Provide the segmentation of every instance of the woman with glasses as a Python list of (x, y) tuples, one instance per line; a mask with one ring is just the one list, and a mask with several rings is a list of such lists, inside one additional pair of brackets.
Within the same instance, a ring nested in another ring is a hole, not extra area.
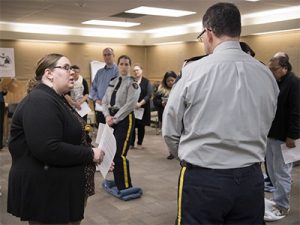
[(100, 149), (91, 147), (89, 138), (84, 130), (86, 123), (65, 100), (64, 96), (74, 85), (74, 73), (70, 68), (70, 60), (61, 54), (49, 54), (38, 61), (35, 77), (37, 84), (31, 85), (32, 89), (26, 97), (19, 103), (12, 120), (9, 150), (12, 157), (12, 164), (9, 174), (7, 211), (25, 221), (29, 221), (29, 224), (79, 224), (83, 218), (85, 205), (88, 197), (94, 194), (94, 181), (95, 163), (99, 163), (103, 160), (104, 154)]
[[(135, 131), (137, 128), (137, 149), (143, 149), (143, 146), (142, 146), (145, 134), (145, 126), (150, 126), (151, 118), (150, 101), (152, 96), (153, 90), (152, 86), (149, 80), (143, 76), (143, 66), (137, 63), (133, 65), (133, 74), (136, 81), (139, 84), (141, 91), (138, 101), (135, 108), (136, 109), (135, 114), (138, 110), (142, 110), (142, 116), (139, 118), (135, 118), (135, 124), (130, 142), (131, 148), (134, 148), (136, 136), (136, 131)], [(137, 117), (136, 114), (135, 117)]]

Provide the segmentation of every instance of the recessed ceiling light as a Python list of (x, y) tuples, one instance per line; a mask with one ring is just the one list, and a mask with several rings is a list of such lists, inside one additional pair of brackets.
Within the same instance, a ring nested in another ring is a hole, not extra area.
[(188, 15), (195, 14), (196, 12), (180, 10), (176, 10), (172, 9), (161, 8), (151, 7), (142, 6), (130, 10), (124, 11), (127, 13), (143, 14), (148, 15), (164, 16), (173, 17), (180, 17)]
[(108, 26), (125, 27), (131, 27), (140, 25), (140, 23), (128, 22), (111, 21), (101, 20), (91, 20), (87, 21), (81, 23), (83, 24), (96, 25)]
[(251, 2), (256, 2), (261, 0), (245, 0)]

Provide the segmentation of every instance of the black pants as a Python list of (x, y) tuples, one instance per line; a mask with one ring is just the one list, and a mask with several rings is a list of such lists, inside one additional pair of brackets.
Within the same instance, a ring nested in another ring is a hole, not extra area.
[(225, 225), (251, 225), (264, 225), (264, 182), (262, 172), (259, 164), (255, 164), (249, 167), (233, 169), (211, 169), (187, 166), (183, 166), (180, 173), (178, 189), (178, 213), (176, 221), (176, 225)]
[(113, 171), (114, 175), (114, 180), (117, 187), (120, 190), (126, 189), (132, 187), (130, 172), (129, 165), (129, 161), (126, 157), (129, 149), (129, 143), (132, 132), (132, 130), (134, 126), (134, 117), (132, 112), (128, 116), (117, 124), (111, 127), (114, 129), (114, 134), (116, 139), (117, 149), (116, 154), (114, 158), (115, 167)]
[(4, 121), (4, 116), (5, 104), (4, 102), (0, 102), (0, 149), (4, 148), (3, 147), (3, 137)]
[(136, 128), (137, 130), (137, 135), (138, 139), (137, 143), (138, 145), (142, 145), (145, 134), (145, 126), (142, 122), (141, 120), (136, 120), (135, 118), (135, 124), (132, 134), (130, 144), (132, 146), (134, 146), (136, 137)]
[(101, 123), (105, 124), (106, 122), (105, 118), (102, 112), (96, 111), (95, 110), (96, 118), (96, 122), (98, 127), (99, 123)]

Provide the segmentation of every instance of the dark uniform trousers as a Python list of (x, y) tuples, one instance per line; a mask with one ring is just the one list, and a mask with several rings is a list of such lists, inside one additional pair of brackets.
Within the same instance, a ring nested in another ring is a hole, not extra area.
[(178, 185), (178, 210), (177, 214), (176, 225), (233, 225), (264, 225), (264, 180), (259, 162), (248, 167), (232, 169), (211, 169), (194, 166), (188, 163), (181, 163), (182, 165)]
[(129, 167), (129, 161), (126, 157), (129, 149), (129, 144), (132, 132), (132, 130), (134, 127), (134, 118), (133, 113), (130, 113), (129, 115), (117, 124), (113, 125), (112, 127), (114, 130), (114, 134), (116, 139), (117, 149), (114, 159), (115, 166), (113, 171), (114, 175), (114, 180), (117, 187), (120, 190), (126, 189), (132, 187), (132, 186)]
[(135, 127), (134, 127), (130, 143), (131, 146), (134, 146), (135, 142), (136, 132), (136, 128), (138, 132), (137, 133), (138, 139), (137, 143), (138, 145), (142, 145), (145, 134), (145, 126), (141, 120), (139, 120), (135, 119)]

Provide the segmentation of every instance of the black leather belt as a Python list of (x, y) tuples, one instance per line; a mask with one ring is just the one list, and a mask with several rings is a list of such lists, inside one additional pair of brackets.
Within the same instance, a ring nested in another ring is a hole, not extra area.
[(205, 168), (203, 167), (197, 166), (187, 162), (185, 160), (181, 160), (180, 163), (180, 164), (182, 167), (186, 167), (190, 169), (193, 168)]
[[(201, 169), (214, 170), (214, 169), (203, 167), (195, 165), (194, 165), (183, 160), (181, 160), (180, 163), (181, 167), (185, 167), (189, 169)], [(259, 162), (258, 163), (254, 163), (253, 165), (250, 166), (261, 166), (261, 163)], [(218, 169), (221, 170), (231, 170), (229, 169)], [(232, 168), (235, 169), (243, 169), (241, 168)]]

